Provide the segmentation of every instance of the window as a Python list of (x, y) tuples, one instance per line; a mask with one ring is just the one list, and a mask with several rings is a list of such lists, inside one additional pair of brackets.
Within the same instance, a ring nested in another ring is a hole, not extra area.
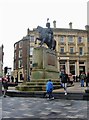
[(60, 70), (61, 72), (65, 70), (65, 61), (60, 61)]
[(88, 48), (88, 55), (89, 53), (89, 46)]
[(67, 42), (72, 43), (73, 41), (73, 37), (71, 36), (70, 35), (68, 39), (69, 41)]
[(19, 44), (19, 48), (22, 48), (23, 42), (24, 41), (20, 41)]
[(70, 53), (72, 54), (74, 52), (74, 48), (72, 47), (70, 47)]
[(64, 53), (64, 47), (61, 47), (60, 50), (61, 53)]
[(30, 64), (32, 64), (32, 61), (30, 61)]
[(19, 50), (19, 58), (22, 58), (22, 50), (23, 49)]
[(33, 55), (33, 47), (30, 47), (30, 55)]
[(64, 43), (64, 36), (61, 36), (60, 39), (60, 43)]
[(82, 37), (78, 37), (78, 43), (82, 43), (83, 42), (83, 38)]
[(34, 41), (34, 36), (30, 36), (30, 40), (33, 41)]
[(22, 60), (19, 60), (18, 63), (18, 67), (21, 68), (22, 66)]
[(72, 75), (75, 75), (75, 65), (71, 64), (69, 65), (70, 71), (71, 74), (72, 72)]
[(80, 62), (78, 63), (80, 64), (84, 64), (84, 62), (82, 61)]
[(83, 48), (81, 46), (79, 49), (79, 54), (82, 55), (83, 55)]
[(87, 40), (89, 44), (89, 37)]

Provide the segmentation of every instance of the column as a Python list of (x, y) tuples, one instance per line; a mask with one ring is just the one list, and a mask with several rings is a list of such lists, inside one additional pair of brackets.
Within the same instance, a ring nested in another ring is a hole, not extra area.
[(85, 62), (85, 72), (87, 75), (87, 66), (88, 68), (87, 59)]
[(80, 72), (79, 74), (79, 60), (77, 60), (76, 65), (76, 73), (79, 77)]
[(66, 71), (69, 75), (70, 72), (69, 63), (69, 60), (67, 60), (67, 64)]

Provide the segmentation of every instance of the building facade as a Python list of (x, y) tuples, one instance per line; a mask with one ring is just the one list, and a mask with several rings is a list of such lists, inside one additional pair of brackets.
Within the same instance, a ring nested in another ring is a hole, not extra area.
[[(72, 27), (72, 23), (69, 23), (69, 28), (56, 28), (56, 21), (52, 23), (54, 23), (54, 28), (51, 29), (53, 29), (54, 39), (55, 39), (57, 44), (56, 45), (56, 50), (58, 59), (57, 60), (58, 66), (58, 70), (59, 72), (65, 69), (67, 73), (72, 73), (74, 75), (80, 76), (79, 75), (81, 71), (83, 71), (87, 74), (88, 71), (89, 73), (89, 25), (85, 26), (85, 30), (73, 29)], [(35, 42), (36, 37), (39, 37), (39, 35), (35, 29), (31, 30), (28, 29), (27, 31), (27, 35), (24, 37), (19, 41), (14, 44), (14, 76), (19, 78), (17, 79), (20, 80), (21, 80), (23, 76), (25, 80), (27, 80), (31, 74), (32, 66), (32, 61), (33, 49), (39, 45), (39, 41), (38, 40), (36, 45)], [(46, 46), (45, 43), (44, 46)]]
[(4, 76), (3, 75), (3, 57), (4, 53), (3, 50), (3, 46), (4, 45), (0, 46), (0, 77)]

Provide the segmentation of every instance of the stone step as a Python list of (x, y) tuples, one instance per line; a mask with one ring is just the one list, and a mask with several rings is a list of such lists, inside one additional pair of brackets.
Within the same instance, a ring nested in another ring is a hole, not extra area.
[[(46, 98), (46, 97), (45, 94), (46, 96), (46, 91), (29, 91), (31, 92), (27, 91), (7, 91), (7, 95), (11, 97), (33, 97)], [(89, 95), (84, 93), (69, 93), (65, 96), (64, 92), (57, 92), (59, 93), (53, 92), (54, 98), (57, 99), (61, 99), (74, 100), (88, 100), (89, 102)]]
[[(34, 84), (39, 85), (46, 85), (46, 82), (28, 82), (30, 83), (26, 83), (26, 85), (36, 85)], [(53, 82), (53, 85), (60, 85), (60, 82)]]
[[(22, 91), (41, 91), (42, 89), (42, 91), (46, 90), (46, 85), (22, 85), (20, 86), (16, 86), (16, 89)], [(54, 89), (58, 89), (61, 88), (61, 85), (54, 85)]]
[[(47, 82), (49, 80), (47, 79), (34, 79), (29, 82)], [(52, 82), (60, 82), (60, 80), (58, 79), (53, 79)]]

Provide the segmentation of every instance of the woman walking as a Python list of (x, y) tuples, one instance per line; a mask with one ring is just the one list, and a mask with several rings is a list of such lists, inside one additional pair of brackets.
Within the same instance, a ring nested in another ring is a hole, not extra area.
[(4, 89), (4, 93), (3, 96), (6, 97), (6, 93), (8, 89), (8, 80), (6, 76), (2, 78), (2, 84)]

